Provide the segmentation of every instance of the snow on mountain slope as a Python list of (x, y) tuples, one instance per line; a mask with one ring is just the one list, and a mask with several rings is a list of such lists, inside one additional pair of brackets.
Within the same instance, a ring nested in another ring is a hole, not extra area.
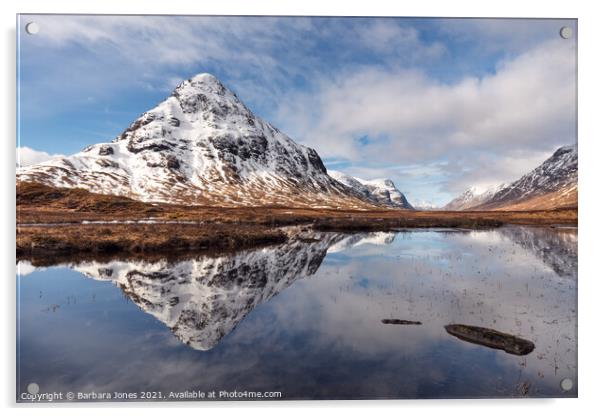
[(500, 190), (476, 208), (480, 209), (507, 209), (521, 205), (519, 209), (549, 209), (559, 207), (577, 205), (578, 157), (576, 145), (562, 147), (556, 150), (553, 155), (532, 171), (521, 177), (521, 178)]
[(449, 210), (464, 210), (468, 209), (485, 210), (512, 209), (520, 210), (541, 209), (550, 209), (577, 205), (578, 155), (576, 145), (562, 147), (556, 150), (552, 156), (535, 169), (508, 185), (503, 184), (493, 188), (488, 189), (484, 192), (477, 192), (475, 188), (469, 189), (442, 208)]
[(485, 202), (507, 185), (505, 184), (499, 184), (483, 189), (479, 189), (476, 187), (471, 187), (448, 203), (441, 209), (445, 210), (468, 210)]
[(414, 209), (404, 195), (396, 187), (392, 180), (388, 179), (383, 179), (365, 180), (347, 175), (341, 172), (329, 169), (328, 174), (333, 178), (354, 191), (364, 196), (375, 204), (380, 205), (410, 209)]
[(436, 204), (430, 201), (424, 200), (417, 200), (412, 203), (413, 208), (417, 210), (421, 210), (430, 211), (438, 210), (442, 209)]
[(226, 88), (212, 75), (200, 74), (179, 85), (167, 99), (143, 114), (111, 142), (94, 144), (74, 155), (17, 169), (17, 180), (37, 182), (58, 187), (80, 187), (96, 193), (121, 195), (144, 201), (207, 205), (237, 206), (244, 205), (277, 205), (323, 207), (370, 208), (373, 204), (330, 177), (316, 151), (298, 144), (274, 127), (254, 115), (235, 94)]
[(330, 246), (345, 238), (338, 234), (321, 234), (312, 242), (294, 240), (278, 246), (245, 251), (213, 257), (205, 256), (183, 261), (171, 262), (164, 260), (150, 262), (141, 260), (125, 261), (117, 260), (106, 263), (96, 262), (86, 262), (71, 267), (89, 277), (98, 280), (109, 280), (122, 289), (125, 294), (145, 312), (150, 314), (163, 323), (184, 343), (197, 350), (208, 350), (214, 347), (242, 321), (248, 313), (260, 304), (269, 300), (298, 280), (312, 275), (318, 270)]

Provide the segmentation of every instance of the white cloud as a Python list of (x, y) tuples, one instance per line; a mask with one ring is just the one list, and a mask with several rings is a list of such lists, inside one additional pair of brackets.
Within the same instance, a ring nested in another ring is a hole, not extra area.
[(498, 153), (494, 152), (488, 153), (482, 152), (469, 158), (461, 159), (456, 162), (450, 162), (445, 166), (444, 173), (446, 179), (440, 183), (440, 191), (448, 191), (455, 195), (473, 186), (479, 190), (485, 190), (503, 183), (511, 183), (538, 166), (549, 157), (556, 146), (553, 146), (549, 151), (525, 150), (509, 150)]
[[(336, 79), (323, 80), (321, 86), (310, 93), (298, 94), (283, 101), (278, 118), (283, 125), (291, 126), (293, 135), (305, 144), (319, 149), (320, 154), (328, 158), (347, 159), (360, 166), (378, 166), (380, 171), (387, 166), (429, 164), (446, 159), (448, 167), (441, 171), (449, 176), (441, 181), (441, 187), (457, 192), (464, 185), (478, 181), (492, 183), (513, 180), (532, 169), (556, 148), (575, 140), (576, 80), (575, 51), (573, 42), (565, 43), (560, 39), (544, 43), (512, 59), (500, 62), (495, 73), (482, 78), (468, 77), (449, 85), (433, 80), (421, 71), (364, 68)], [(357, 139), (368, 135), (368, 140)]]
[(409, 26), (401, 26), (396, 20), (388, 19), (376, 19), (367, 21), (365, 24), (356, 26), (357, 39), (353, 39), (354, 43), (358, 41), (366, 48), (381, 54), (389, 55), (393, 55), (394, 60), (399, 61), (401, 58), (405, 60), (416, 61), (429, 60), (438, 58), (445, 54), (446, 50), (445, 46), (439, 42), (435, 42), (428, 44), (420, 40), (419, 32), (416, 28)]
[[(273, 56), (285, 30), (296, 34), (289, 37), (287, 53), (302, 56), (305, 49), (304, 23), (302, 19), (285, 21), (275, 18), (266, 18), (158, 16), (78, 16), (43, 15), (35, 17), (41, 28), (39, 37), (23, 37), (21, 48), (22, 67), (27, 68), (22, 79), (22, 107), (29, 114), (51, 115), (61, 111), (68, 112), (81, 105), (82, 100), (92, 96), (110, 100), (125, 89), (138, 93), (143, 90), (158, 90), (165, 91), (176, 83), (199, 72), (213, 72), (217, 70), (235, 86), (238, 80), (253, 79), (255, 83), (269, 86), (273, 90), (266, 94), (265, 88), (261, 97), (275, 95), (286, 77), (294, 77), (309, 69), (316, 60), (296, 59), (299, 64), (294, 66), (282, 66)], [(56, 105), (56, 97), (60, 97), (60, 105)]]
[(60, 154), (50, 154), (46, 152), (42, 151), (38, 151), (27, 147), (16, 147), (16, 155), (17, 165), (22, 167), (36, 164), (44, 162), (55, 158), (64, 157), (64, 155)]
[[(386, 63), (403, 61), (407, 65), (434, 60), (446, 51), (440, 42), (426, 42), (420, 39), (418, 31), (401, 20), (385, 19), (307, 18), (212, 16), (119, 16), (41, 15), (35, 17), (41, 28), (39, 36), (22, 38), (22, 59), (24, 67), (32, 68), (44, 61), (44, 72), (34, 79), (27, 79), (23, 86), (36, 92), (35, 97), (61, 97), (64, 105), (77, 101), (79, 93), (110, 96), (123, 88), (168, 90), (175, 82), (200, 71), (216, 72), (250, 104), (266, 104), (266, 108), (277, 107), (281, 96), (296, 82), (311, 82), (326, 73), (335, 72), (355, 62), (356, 56), (372, 55)], [(37, 98), (35, 102), (25, 104), (45, 113), (56, 111), (56, 107)]]
[(18, 276), (23, 277), (32, 273), (36, 271), (36, 270), (40, 271), (40, 268), (33, 266), (30, 262), (26, 261), (19, 261), (17, 264), (17, 272)]

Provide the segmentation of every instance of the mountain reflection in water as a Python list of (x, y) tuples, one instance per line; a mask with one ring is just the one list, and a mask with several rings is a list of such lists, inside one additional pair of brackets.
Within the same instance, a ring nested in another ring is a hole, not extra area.
[(99, 280), (110, 279), (139, 307), (165, 324), (181, 341), (197, 350), (210, 350), (242, 320), (252, 309), (281, 292), (298, 279), (313, 275), (320, 266), (329, 246), (346, 239), (336, 235), (323, 235), (314, 242), (294, 241), (274, 247), (243, 251), (223, 256), (199, 258), (176, 262), (162, 261), (151, 263), (144, 261), (116, 261), (100, 264), (96, 262), (85, 263), (72, 267), (86, 276)]
[[(491, 231), (417, 230), (396, 233), (316, 234), (311, 239), (293, 240), (285, 244), (238, 252), (174, 260), (136, 260), (88, 261), (37, 269), (28, 262), (20, 262), (20, 377), (22, 390), (32, 378), (39, 384), (70, 391), (82, 383), (92, 389), (135, 390), (142, 382), (149, 389), (203, 389), (230, 388), (282, 391), (285, 398), (335, 398), (486, 397), (516, 395), (518, 381), (531, 383), (531, 395), (560, 396), (559, 380), (569, 377), (576, 383), (576, 309), (577, 231), (526, 227), (505, 227)], [(523, 358), (468, 343), (459, 343), (443, 329), (452, 322), (494, 329), (533, 341), (537, 349)], [(137, 310), (125, 306), (120, 319), (110, 318), (118, 304), (104, 285), (105, 297), (94, 295), (94, 306), (83, 301), (85, 290), (98, 290), (106, 282), (118, 287)], [(176, 335), (177, 344), (158, 336), (162, 328)], [(111, 357), (100, 366), (89, 359), (103, 353)], [(65, 301), (66, 295), (80, 290), (79, 302)], [(384, 325), (380, 322), (421, 322), (417, 325)], [(53, 313), (43, 312), (51, 304), (63, 305)], [(137, 351), (129, 354), (119, 347), (125, 344)], [(143, 315), (155, 317), (154, 323), (144, 319)], [(66, 273), (67, 269), (75, 272), (79, 278)], [(90, 349), (76, 347), (85, 343)]]

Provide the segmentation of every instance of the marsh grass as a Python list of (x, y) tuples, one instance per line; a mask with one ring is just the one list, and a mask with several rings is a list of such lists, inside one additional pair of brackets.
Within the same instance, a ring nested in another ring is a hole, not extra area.
[[(17, 224), (16, 247), (18, 256), (43, 253), (103, 253), (126, 252), (140, 253), (242, 248), (261, 244), (283, 242), (289, 237), (278, 228), (286, 226), (301, 226), (320, 231), (352, 232), (402, 229), (407, 228), (491, 228), (510, 223), (515, 224), (548, 226), (558, 224), (577, 225), (577, 209), (533, 211), (414, 211), (395, 209), (378, 209), (363, 211), (266, 206), (262, 207), (223, 207), (189, 206), (145, 203), (124, 197), (94, 194), (82, 189), (61, 189), (35, 183), (20, 182), (17, 186)], [(159, 223), (153, 224), (83, 224), (82, 221), (108, 221), (145, 220), (151, 218)], [(161, 221), (191, 221), (193, 224), (162, 224)], [(58, 226), (43, 226), (47, 224), (61, 224)]]

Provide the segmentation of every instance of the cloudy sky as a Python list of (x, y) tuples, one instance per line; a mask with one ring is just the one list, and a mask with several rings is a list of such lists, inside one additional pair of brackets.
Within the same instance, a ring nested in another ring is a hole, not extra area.
[[(19, 78), (20, 110), (19, 132), (22, 164), (35, 163), (58, 154), (72, 154), (89, 144), (111, 140), (139, 115), (161, 101), (180, 81), (200, 72), (212, 72), (257, 114), (303, 144), (317, 149), (327, 167), (367, 179), (390, 176), (412, 202), (444, 203), (470, 186), (484, 187), (516, 179), (546, 159), (557, 147), (576, 142), (576, 22), (572, 20), (496, 20), (473, 19), (218, 17), (52, 16), (25, 15), (20, 17)], [(24, 24), (35, 20), (41, 28), (37, 35), (25, 35)], [(567, 41), (559, 36), (561, 26), (573, 27), (574, 36)]]

